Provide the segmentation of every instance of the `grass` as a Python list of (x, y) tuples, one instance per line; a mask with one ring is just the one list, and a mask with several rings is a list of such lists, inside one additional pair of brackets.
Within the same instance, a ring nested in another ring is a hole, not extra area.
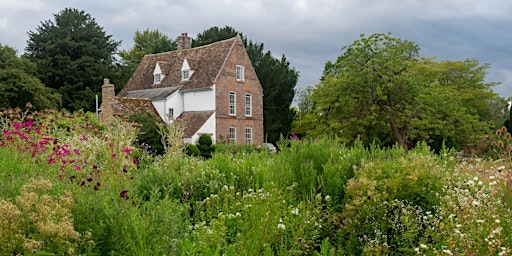
[[(359, 143), (347, 148), (340, 141), (326, 139), (282, 141), (279, 154), (272, 154), (257, 147), (237, 147), (221, 145), (210, 159), (191, 157), (176, 152), (159, 156), (149, 155), (135, 147), (136, 130), (128, 124), (119, 123), (106, 127), (94, 122), (91, 114), (85, 113), (72, 115), (55, 112), (46, 112), (31, 123), (4, 117), (2, 124), (4, 132), (0, 137), (0, 202), (3, 206), (0, 218), (0, 237), (12, 238), (1, 243), (0, 255), (22, 254), (33, 255), (47, 253), (81, 255), (354, 255), (423, 254), (428, 255), (451, 254), (511, 254), (512, 243), (510, 169), (500, 167), (506, 163), (483, 160), (460, 160), (447, 150), (436, 156), (423, 144), (405, 154), (400, 148), (364, 147)], [(52, 189), (42, 189), (43, 184), (49, 184)]]

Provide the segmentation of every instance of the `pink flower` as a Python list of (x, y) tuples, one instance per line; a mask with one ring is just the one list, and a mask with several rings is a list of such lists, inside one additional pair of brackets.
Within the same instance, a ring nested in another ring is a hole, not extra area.
[(51, 159), (48, 159), (47, 163), (49, 164), (53, 164), (57, 161), (53, 158), (49, 158)]
[(23, 122), (22, 125), (24, 127), (28, 127), (26, 126), (31, 127), (33, 125), (34, 121), (32, 120), (28, 120), (30, 121)]
[(73, 151), (76, 155), (80, 155), (80, 150), (78, 149), (74, 149)]
[(76, 171), (80, 171), (81, 169), (82, 168), (78, 165), (76, 165), (73, 167)]
[(22, 126), (19, 122), (15, 122), (14, 124), (13, 122), (13, 126), (18, 132), (22, 127)]
[(128, 147), (126, 147), (126, 148), (121, 151), (125, 153), (127, 154), (130, 154), (131, 152), (130, 148)]
[(115, 153), (113, 153), (112, 156), (112, 158), (116, 158), (117, 154)]
[(88, 139), (84, 133), (79, 139), (81, 141), (88, 141)]

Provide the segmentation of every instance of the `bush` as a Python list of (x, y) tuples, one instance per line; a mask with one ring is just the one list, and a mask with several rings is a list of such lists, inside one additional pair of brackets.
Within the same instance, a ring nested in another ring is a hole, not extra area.
[(201, 152), (196, 145), (192, 144), (187, 144), (185, 148), (185, 153), (190, 156), (201, 156)]
[(158, 122), (162, 122), (159, 118), (149, 113), (137, 113), (129, 116), (129, 122), (135, 122), (141, 125), (139, 131), (137, 135), (137, 142), (139, 146), (147, 151), (158, 154), (164, 154), (164, 147), (162, 143), (162, 136), (159, 132)]
[(213, 144), (213, 142), (210, 135), (206, 134), (202, 134), (199, 138), (197, 143), (197, 147), (201, 153), (201, 156), (205, 158), (211, 158), (213, 153), (215, 149), (215, 147)]

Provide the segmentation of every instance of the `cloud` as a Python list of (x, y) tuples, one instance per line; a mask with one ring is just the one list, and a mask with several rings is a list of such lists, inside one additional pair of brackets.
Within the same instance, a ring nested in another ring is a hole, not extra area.
[[(482, 63), (490, 63), (489, 78), (511, 84), (508, 71), (512, 65), (512, 49), (508, 46), (512, 39), (510, 31), (512, 24), (512, 1), (506, 0), (483, 1), (477, 0), (368, 0), (364, 1), (356, 0), (208, 0), (91, 0), (85, 1), (73, 0), (26, 0), (22, 1), (0, 0), (0, 43), (24, 49), (28, 30), (34, 30), (42, 21), (52, 19), (54, 14), (67, 7), (77, 8), (90, 14), (114, 39), (123, 41), (122, 48), (127, 49), (133, 45), (133, 36), (136, 30), (156, 29), (173, 39), (184, 31), (193, 36), (213, 26), (230, 26), (242, 32), (252, 40), (261, 43), (276, 56), (286, 55), (292, 66), (300, 72), (299, 86), (313, 85), (317, 83), (328, 60), (335, 60), (341, 53), (341, 47), (349, 45), (362, 34), (393, 32), (393, 36), (416, 42), (421, 48), (421, 55), (440, 59), (460, 60), (468, 58), (477, 59)], [(512, 96), (512, 86), (499, 86), (502, 96)]]

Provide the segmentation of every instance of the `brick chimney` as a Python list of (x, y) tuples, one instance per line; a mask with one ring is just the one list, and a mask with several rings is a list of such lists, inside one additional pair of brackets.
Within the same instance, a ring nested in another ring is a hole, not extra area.
[(101, 110), (101, 117), (102, 115), (101, 121), (105, 123), (109, 123), (113, 119), (113, 115), (114, 115), (111, 101), (114, 99), (115, 95), (115, 85), (111, 84), (108, 78), (104, 78), (104, 83), (102, 86), (102, 100), (100, 108)]
[(177, 42), (178, 46), (177, 47), (178, 50), (186, 49), (190, 49), (191, 47), (191, 39), (188, 35), (188, 33), (182, 33), (179, 37), (178, 35)]

